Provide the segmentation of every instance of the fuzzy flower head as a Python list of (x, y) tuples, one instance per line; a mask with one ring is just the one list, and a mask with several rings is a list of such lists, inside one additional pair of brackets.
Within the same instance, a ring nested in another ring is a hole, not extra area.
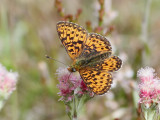
[(12, 92), (16, 89), (16, 85), (18, 76), (18, 73), (9, 71), (7, 71), (5, 67), (0, 64), (0, 98), (3, 99), (7, 99)]
[(68, 68), (60, 68), (56, 70), (58, 71), (57, 72), (59, 83), (57, 86), (59, 88), (60, 92), (58, 94), (62, 97), (58, 100), (61, 100), (67, 102), (72, 101), (72, 99), (75, 94), (81, 96), (84, 94), (91, 94), (91, 92), (87, 87), (81, 78), (79, 74), (71, 73), (66, 69)]
[(155, 71), (154, 69), (149, 67), (144, 67), (146, 68), (141, 68), (137, 73), (137, 75), (140, 79), (142, 83), (148, 83), (148, 84), (152, 83), (155, 76), (156, 76)]
[(139, 89), (140, 103), (144, 103), (145, 105), (149, 107), (149, 105), (150, 107), (152, 103), (156, 102), (156, 103), (160, 102), (160, 82), (158, 77), (156, 77), (156, 74), (154, 69), (149, 67), (144, 67), (146, 68), (141, 68), (137, 73), (138, 78), (139, 76), (140, 81), (139, 85)]

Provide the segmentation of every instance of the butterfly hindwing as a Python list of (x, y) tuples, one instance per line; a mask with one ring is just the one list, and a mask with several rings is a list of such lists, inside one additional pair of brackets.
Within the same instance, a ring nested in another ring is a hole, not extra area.
[(95, 94), (100, 95), (101, 95), (105, 93), (110, 89), (112, 82), (112, 77), (111, 73), (106, 72), (104, 71), (100, 71), (94, 70), (91, 68), (84, 68), (86, 69), (82, 69), (79, 71), (81, 76), (83, 80), (89, 89), (90, 88)]
[(70, 22), (69, 22), (62, 21), (57, 23), (57, 31), (60, 39), (66, 50), (69, 55), (73, 60), (77, 58), (81, 53), (82, 51), (87, 38), (88, 33), (87, 32), (84, 28), (74, 23)]
[(99, 62), (93, 66), (92, 65), (93, 69), (101, 70), (100, 71), (102, 70), (103, 71), (109, 72), (113, 72), (116, 71), (120, 69), (122, 64), (122, 60), (118, 57), (116, 56), (112, 56), (110, 57), (105, 59)]

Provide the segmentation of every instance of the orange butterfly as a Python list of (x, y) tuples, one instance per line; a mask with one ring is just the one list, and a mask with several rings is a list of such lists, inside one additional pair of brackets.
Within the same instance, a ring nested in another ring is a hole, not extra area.
[(112, 76), (111, 72), (119, 70), (122, 64), (122, 62), (120, 58), (116, 56), (111, 56), (112, 52), (112, 48), (110, 42), (104, 37), (98, 34), (94, 33), (89, 33), (82, 27), (74, 23), (62, 21), (57, 23), (57, 30), (59, 37), (67, 52), (73, 61), (73, 64), (67, 69), (71, 72), (74, 72), (79, 71), (80, 74), (87, 87), (91, 89), (95, 94), (100, 95), (105, 93), (110, 89), (112, 81)]

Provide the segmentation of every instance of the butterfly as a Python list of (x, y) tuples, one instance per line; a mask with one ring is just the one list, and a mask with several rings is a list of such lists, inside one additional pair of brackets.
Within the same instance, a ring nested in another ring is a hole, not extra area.
[(77, 24), (70, 22), (65, 21), (61, 21), (59, 22), (58, 22), (56, 27), (57, 29), (58, 35), (60, 39), (68, 54), (73, 61), (73, 62), (68, 69), (70, 72), (74, 72), (79, 71), (80, 75), (84, 82), (91, 91), (98, 95), (101, 95), (107, 92), (110, 88), (113, 80), (111, 72), (112, 72), (116, 71), (120, 69), (122, 64), (122, 60), (119, 57), (115, 56), (111, 56), (112, 52), (112, 48), (110, 43), (105, 37), (100, 35), (96, 33), (89, 33), (82, 27)]

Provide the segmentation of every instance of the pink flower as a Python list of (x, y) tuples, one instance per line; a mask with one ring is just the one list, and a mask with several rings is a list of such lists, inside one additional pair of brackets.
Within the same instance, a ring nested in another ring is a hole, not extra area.
[(154, 72), (156, 71), (154, 69), (149, 67), (144, 67), (146, 68), (141, 68), (137, 73), (137, 75), (140, 79), (142, 83), (151, 84), (153, 83), (153, 80), (156, 74)]
[(6, 68), (0, 64), (0, 96), (5, 99), (7, 99), (12, 92), (16, 89), (16, 85), (18, 76), (18, 73), (14, 72), (11, 72), (10, 70), (10, 72), (6, 70)]
[(159, 96), (158, 98), (160, 102), (160, 81), (160, 80), (156, 80), (158, 81), (155, 81), (155, 85), (156, 84), (154, 88), (154, 90), (156, 94), (156, 96)]
[(84, 82), (82, 80), (81, 83), (80, 87), (82, 90), (83, 91), (87, 91), (88, 89), (88, 88)]
[(57, 72), (59, 83), (57, 86), (59, 88), (60, 92), (58, 94), (62, 97), (58, 100), (61, 100), (67, 102), (72, 101), (72, 99), (75, 94), (80, 95), (81, 95), (92, 92), (87, 88), (87, 87), (81, 78), (79, 74), (74, 73), (70, 73), (67, 69), (68, 68), (60, 68), (56, 70), (58, 71)]
[(140, 78), (139, 89), (140, 103), (144, 103), (146, 106), (150, 106), (153, 102), (158, 102), (160, 99), (159, 100), (160, 92), (160, 82), (156, 76), (155, 71), (154, 69), (149, 67), (144, 67), (146, 68), (142, 68), (137, 72), (137, 76)]

